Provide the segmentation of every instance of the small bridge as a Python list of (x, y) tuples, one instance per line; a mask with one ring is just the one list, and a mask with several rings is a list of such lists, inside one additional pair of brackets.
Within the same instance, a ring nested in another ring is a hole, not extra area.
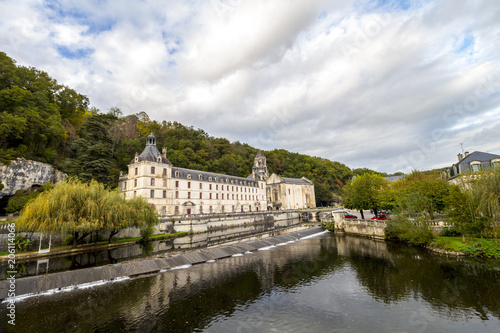
[(301, 210), (300, 209), (300, 213), (301, 221), (306, 222), (321, 222), (327, 220), (332, 220), (332, 215), (331, 213), (334, 208), (328, 207), (324, 208), (312, 208)]

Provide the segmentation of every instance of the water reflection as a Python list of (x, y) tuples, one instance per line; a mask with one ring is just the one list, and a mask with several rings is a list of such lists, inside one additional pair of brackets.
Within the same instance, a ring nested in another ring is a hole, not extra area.
[[(261, 251), (143, 278), (113, 283), (93, 288), (33, 298), (17, 303), (15, 331), (56, 331), (83, 332), (95, 331), (118, 332), (128, 331), (149, 332), (238, 332), (260, 332), (275, 331), (298, 332), (329, 332), (336, 329), (344, 331), (418, 332), (442, 330), (495, 332), (500, 325), (500, 275), (498, 263), (491, 264), (435, 256), (419, 250), (365, 239), (326, 234), (321, 236)], [(5, 317), (5, 307), (1, 307), (0, 316)]]
[[(110, 264), (135, 259), (161, 255), (167, 255), (173, 252), (178, 252), (200, 248), (205, 248), (228, 243), (241, 241), (253, 237), (265, 237), (278, 235), (299, 225), (300, 221), (296, 218), (291, 220), (277, 221), (223, 229), (214, 230), (204, 233), (188, 235), (189, 236), (167, 240), (157, 240), (142, 244), (137, 243), (110, 249), (92, 251), (71, 255), (52, 256), (44, 267), (42, 273), (46, 273), (44, 268), (47, 268), (50, 273), (91, 267)], [(17, 278), (31, 276), (39, 274), (39, 264), (37, 259), (33, 259), (23, 260), (18, 257), (17, 273)], [(0, 266), (0, 280), (4, 280), (7, 275), (7, 264)]]

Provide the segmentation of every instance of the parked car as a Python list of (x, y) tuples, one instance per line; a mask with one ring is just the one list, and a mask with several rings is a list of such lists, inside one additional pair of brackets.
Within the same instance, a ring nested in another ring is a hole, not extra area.
[(378, 215), (371, 218), (371, 220), (390, 220), (390, 218), (388, 214), (378, 214)]
[(353, 215), (348, 212), (344, 212), (344, 218), (349, 219), (357, 219), (357, 216)]

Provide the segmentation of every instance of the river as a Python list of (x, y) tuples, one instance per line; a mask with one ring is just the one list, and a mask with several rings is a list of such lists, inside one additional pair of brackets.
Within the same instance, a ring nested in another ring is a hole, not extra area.
[(28, 298), (16, 302), (16, 327), (7, 324), (6, 303), (0, 305), (0, 327), (2, 331), (25, 332), (294, 332), (498, 332), (500, 328), (500, 263), (496, 261), (483, 261), (442, 257), (411, 247), (326, 232), (310, 238), (213, 262), (177, 269), (154, 275)]

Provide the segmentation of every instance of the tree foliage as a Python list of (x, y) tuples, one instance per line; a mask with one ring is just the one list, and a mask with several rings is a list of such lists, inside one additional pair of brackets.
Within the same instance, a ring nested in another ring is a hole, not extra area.
[(345, 206), (348, 208), (360, 210), (363, 218), (364, 218), (362, 210), (372, 209), (373, 210), (378, 210), (381, 208), (380, 201), (380, 195), (383, 190), (387, 188), (388, 184), (387, 180), (379, 174), (369, 173), (365, 173), (353, 179), (349, 184), (344, 187), (343, 195), (342, 199)]
[(468, 235), (499, 238), (500, 232), (500, 168), (496, 168), (492, 170), (475, 173), (471, 173), (460, 177), (459, 184), (452, 187), (448, 201), (448, 214), (452, 219), (455, 225), (464, 235)]
[(74, 178), (60, 181), (52, 190), (42, 193), (22, 210), (20, 217), (15, 226), (20, 230), (38, 231), (44, 233), (50, 233), (69, 234), (73, 236), (73, 245), (76, 246), (79, 241), (92, 232), (99, 231), (109, 231), (111, 234), (117, 230), (128, 227), (136, 226), (141, 228), (159, 222), (154, 210), (142, 197), (127, 201), (116, 190), (112, 191), (107, 189), (103, 184), (93, 180), (87, 183), (82, 182)]

